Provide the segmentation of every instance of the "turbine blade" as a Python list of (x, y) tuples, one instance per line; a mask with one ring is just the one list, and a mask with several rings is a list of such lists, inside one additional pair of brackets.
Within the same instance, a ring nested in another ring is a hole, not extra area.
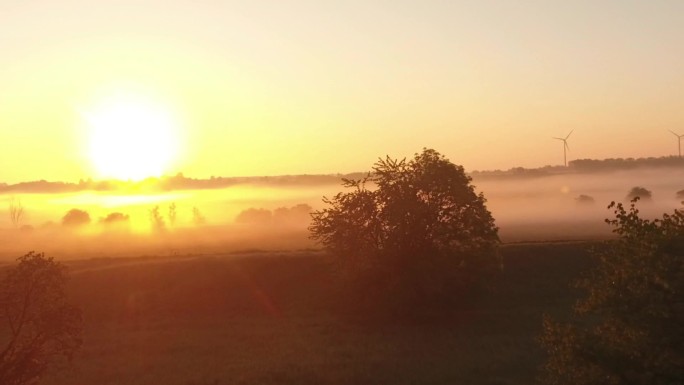
[(570, 133), (565, 137), (566, 141), (574, 131), (574, 129), (570, 131)]
[(568, 146), (567, 141), (564, 141), (565, 148), (568, 150), (570, 150), (569, 145)]
[(678, 134), (671, 130), (667, 130), (670, 132), (674, 135), (678, 137), (680, 137), (682, 136)]
[(566, 139), (555, 137), (551, 137), (554, 139), (560, 140), (563, 141)]

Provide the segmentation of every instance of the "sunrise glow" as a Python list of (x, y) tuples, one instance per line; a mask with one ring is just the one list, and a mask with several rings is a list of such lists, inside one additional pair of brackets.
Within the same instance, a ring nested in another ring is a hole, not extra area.
[(162, 175), (175, 160), (179, 151), (178, 126), (170, 114), (163, 106), (138, 97), (124, 96), (104, 101), (93, 109), (84, 113), (89, 132), (89, 157), (99, 177), (126, 180), (138, 180), (149, 177)]

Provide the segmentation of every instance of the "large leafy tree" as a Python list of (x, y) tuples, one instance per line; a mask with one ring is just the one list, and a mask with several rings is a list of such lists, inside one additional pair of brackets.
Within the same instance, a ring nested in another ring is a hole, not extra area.
[(574, 317), (568, 322), (557, 322), (548, 317), (544, 318), (544, 330), (541, 340), (550, 356), (544, 367), (543, 379), (547, 383), (556, 385), (611, 384), (684, 384), (684, 212), (678, 211), (654, 220), (642, 219), (635, 205), (637, 197), (626, 210), (622, 204), (611, 204), (616, 218), (608, 220), (619, 238), (597, 254), (597, 267), (576, 284), (586, 290), (587, 296), (577, 303)]
[(80, 346), (81, 320), (80, 310), (67, 302), (65, 291), (65, 267), (42, 254), (32, 252), (19, 258), (18, 265), (2, 272), (4, 277), (0, 282), (0, 351), (0, 384), (11, 385), (35, 384), (51, 365), (63, 358), (69, 359)]
[(331, 198), (324, 198), (325, 208), (312, 214), (313, 219), (310, 229), (313, 238), (321, 243), (327, 251), (333, 255), (343, 276), (364, 284), (368, 295), (384, 293), (404, 304), (413, 304), (452, 295), (455, 290), (468, 290), (499, 266), (498, 249), (498, 230), (490, 213), (486, 208), (484, 195), (476, 193), (463, 167), (454, 164), (434, 150), (425, 149), (410, 160), (380, 159), (364, 179), (358, 180), (343, 180), (343, 186), (352, 190), (339, 193)]

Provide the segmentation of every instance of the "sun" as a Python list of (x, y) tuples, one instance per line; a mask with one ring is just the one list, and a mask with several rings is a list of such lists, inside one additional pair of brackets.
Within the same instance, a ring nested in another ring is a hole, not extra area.
[(176, 159), (179, 150), (178, 125), (169, 110), (162, 105), (141, 97), (126, 95), (107, 99), (84, 113), (89, 135), (89, 157), (99, 177), (126, 180), (141, 180), (148, 177), (161, 176)]

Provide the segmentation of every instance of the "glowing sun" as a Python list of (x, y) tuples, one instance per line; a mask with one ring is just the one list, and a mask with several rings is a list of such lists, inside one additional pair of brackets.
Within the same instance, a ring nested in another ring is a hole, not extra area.
[(107, 100), (84, 113), (89, 133), (89, 157), (100, 177), (114, 178), (124, 180), (139, 180), (152, 176), (161, 176), (176, 158), (178, 151), (178, 126), (169, 111), (162, 106), (145, 99), (128, 96)]

